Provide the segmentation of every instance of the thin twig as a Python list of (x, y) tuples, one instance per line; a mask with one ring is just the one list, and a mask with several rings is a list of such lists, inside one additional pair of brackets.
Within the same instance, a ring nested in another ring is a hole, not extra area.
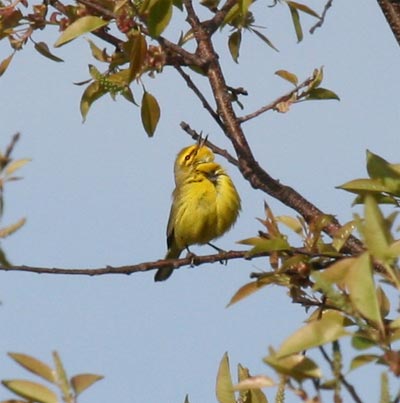
[(134, 265), (128, 265), (116, 267), (108, 266), (101, 268), (89, 269), (91, 268), (57, 268), (35, 267), (22, 265), (20, 266), (0, 266), (0, 271), (8, 271), (31, 272), (39, 274), (50, 274), (73, 275), (96, 276), (114, 274), (125, 274), (127, 275), (138, 272), (145, 272), (173, 265), (174, 269), (178, 269), (184, 266), (199, 266), (206, 263), (212, 263), (237, 259), (246, 259), (251, 260), (258, 257), (269, 256), (269, 252), (249, 256), (247, 251), (227, 251), (210, 255), (197, 256), (193, 257), (192, 255), (184, 258), (176, 259), (164, 259), (150, 262), (146, 262)]
[[(348, 392), (352, 397), (355, 402), (359, 403), (363, 403), (362, 399), (359, 397), (353, 385), (351, 384), (347, 381), (342, 373), (340, 373), (339, 376), (340, 381), (341, 381), (347, 390)], [(325, 350), (323, 346), (320, 346), (319, 349), (324, 358), (328, 363), (332, 370), (334, 369), (334, 365), (333, 362)]]
[[(233, 165), (237, 167), (238, 165), (238, 160), (229, 153), (228, 151), (217, 146), (207, 139), (206, 144), (214, 153), (220, 155)], [(193, 129), (185, 122), (181, 122), (180, 127), (187, 133), (191, 136), (193, 140), (197, 141), (201, 136), (201, 134), (197, 132)]]
[(4, 160), (9, 160), (14, 149), (16, 145), (20, 138), (20, 133), (18, 132), (14, 134), (11, 140), (9, 145), (7, 147), (4, 156)]
[(309, 32), (312, 34), (313, 34), (316, 29), (322, 26), (325, 21), (325, 18), (327, 13), (329, 9), (332, 5), (333, 4), (333, 0), (328, 0), (325, 6), (320, 18), (316, 24), (310, 28)]
[(225, 128), (221, 120), (218, 115), (211, 106), (205, 97), (200, 90), (196, 85), (188, 74), (184, 72), (180, 65), (176, 65), (175, 68), (185, 81), (187, 85), (195, 94), (199, 99), (204, 107), (209, 113), (216, 122), (221, 128), (225, 132)]
[[(223, 251), (216, 254), (197, 256), (192, 255), (183, 258), (173, 259), (162, 259), (155, 261), (141, 263), (134, 265), (128, 265), (115, 267), (109, 266), (94, 269), (86, 268), (55, 268), (37, 267), (22, 265), (0, 266), (0, 271), (8, 271), (31, 272), (39, 274), (83, 275), (86, 276), (93, 276), (113, 274), (125, 274), (127, 275), (138, 272), (145, 272), (173, 266), (175, 270), (185, 266), (200, 266), (207, 263), (223, 262), (236, 259), (241, 259), (252, 260), (256, 258), (267, 257), (276, 252), (267, 251), (255, 254), (251, 254), (247, 251), (231, 250), (233, 251)], [(313, 257), (324, 257), (324, 254), (312, 253), (308, 251), (303, 247), (297, 248), (289, 248), (288, 250), (280, 252), (290, 256), (301, 254)], [(340, 259), (345, 257), (337, 257)]]
[(254, 112), (249, 114), (242, 117), (239, 117), (238, 120), (241, 124), (256, 117), (270, 110), (272, 110), (276, 108), (276, 107), (279, 103), (288, 101), (293, 95), (301, 89), (309, 85), (313, 80), (313, 78), (309, 78), (305, 80), (305, 81), (298, 85), (292, 90), (286, 94), (283, 95), (272, 102), (266, 105)]

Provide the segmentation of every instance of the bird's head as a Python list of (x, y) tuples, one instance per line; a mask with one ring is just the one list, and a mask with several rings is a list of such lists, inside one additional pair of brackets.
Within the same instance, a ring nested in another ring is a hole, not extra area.
[(200, 138), (196, 144), (186, 147), (179, 152), (176, 158), (174, 170), (175, 176), (175, 182), (178, 183), (182, 177), (183, 179), (187, 173), (191, 171), (192, 168), (200, 164), (204, 163), (213, 162), (215, 157), (213, 152), (205, 144), (207, 140), (207, 136), (206, 138)]

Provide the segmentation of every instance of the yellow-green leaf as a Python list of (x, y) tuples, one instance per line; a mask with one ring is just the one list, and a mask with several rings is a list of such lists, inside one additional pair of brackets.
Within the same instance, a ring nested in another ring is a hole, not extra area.
[(264, 358), (264, 362), (276, 370), (278, 372), (290, 376), (299, 381), (309, 378), (321, 378), (322, 374), (320, 368), (309, 358), (302, 354), (296, 354), (285, 357), (278, 357), (275, 353), (271, 353), (269, 356)]
[(50, 52), (48, 45), (44, 42), (39, 42), (34, 44), (34, 47), (40, 54), (49, 59), (56, 62), (64, 62), (64, 60), (56, 56)]
[(145, 91), (142, 98), (141, 109), (141, 117), (143, 126), (145, 130), (149, 137), (152, 137), (156, 129), (160, 116), (160, 108), (156, 99), (153, 95)]
[(285, 250), (289, 250), (290, 246), (288, 242), (285, 238), (281, 237), (277, 237), (272, 239), (268, 239), (260, 237), (251, 238), (239, 241), (236, 243), (247, 245), (251, 245), (254, 247), (247, 253), (250, 255), (254, 255), (260, 253), (271, 252)]
[(173, 9), (171, 0), (156, 0), (152, 5), (150, 9), (147, 21), (149, 33), (154, 39), (160, 36), (167, 26), (172, 16), (172, 11)]
[(294, 1), (290, 1), (291, 6), (294, 7), (300, 11), (301, 11), (310, 15), (316, 18), (320, 18), (320, 16), (313, 10), (304, 4), (295, 2)]
[(105, 50), (106, 49), (100, 49), (92, 40), (88, 39), (86, 40), (88, 41), (92, 54), (92, 56), (97, 60), (98, 60), (102, 62), (107, 62), (109, 59)]
[(147, 43), (144, 35), (140, 33), (132, 39), (133, 43), (130, 56), (129, 78), (129, 82), (130, 82), (140, 75), (146, 59), (147, 51)]
[(275, 72), (275, 74), (291, 83), (295, 86), (299, 85), (298, 84), (298, 77), (294, 74), (288, 71), (284, 70), (279, 70)]
[(332, 245), (335, 250), (339, 252), (345, 244), (352, 233), (356, 228), (356, 226), (355, 221), (350, 221), (342, 226), (339, 230), (335, 232), (333, 239)]
[(365, 211), (365, 223), (363, 233), (366, 245), (371, 255), (379, 259), (384, 259), (390, 254), (389, 250), (389, 246), (393, 241), (390, 232), (387, 227), (381, 211), (373, 195), (367, 194), (364, 199)]
[(357, 356), (352, 359), (350, 366), (350, 370), (353, 370), (358, 368), (364, 365), (368, 364), (372, 362), (376, 362), (380, 357), (378, 355), (368, 354), (363, 354)]
[(336, 311), (327, 310), (322, 315), (321, 319), (312, 321), (299, 329), (283, 342), (277, 353), (278, 358), (287, 356), (318, 346), (334, 341), (348, 334), (345, 330), (345, 317), (340, 312)]
[(3, 75), (9, 66), (13, 57), (15, 53), (14, 51), (12, 54), (0, 62), (0, 78)]
[(8, 164), (6, 168), (5, 173), (6, 176), (10, 176), (16, 171), (21, 168), (29, 162), (32, 160), (30, 159), (27, 158), (23, 159), (14, 160), (10, 163)]
[(292, 20), (295, 30), (296, 35), (298, 42), (301, 42), (303, 38), (303, 33), (300, 21), (300, 17), (297, 8), (293, 5), (291, 1), (287, 2), (291, 14)]
[(238, 30), (232, 33), (229, 37), (228, 44), (229, 50), (232, 57), (235, 62), (238, 63), (239, 53), (241, 41), (241, 32), (242, 31)]
[(83, 122), (85, 121), (90, 108), (93, 103), (107, 92), (100, 84), (98, 81), (94, 81), (85, 90), (82, 96), (80, 104), (80, 109), (83, 120)]
[(360, 193), (371, 192), (385, 192), (389, 190), (387, 188), (380, 179), (356, 179), (345, 183), (342, 185), (336, 187), (356, 194)]
[(373, 270), (370, 256), (368, 253), (364, 253), (354, 260), (347, 273), (345, 281), (349, 291), (350, 298), (355, 309), (363, 315), (364, 317), (373, 322), (381, 329), (383, 329), (383, 325), (375, 286), (373, 276)]
[(334, 92), (330, 90), (325, 88), (320, 87), (318, 88), (314, 88), (312, 89), (308, 92), (306, 100), (329, 100), (334, 99), (340, 101), (340, 99), (338, 95)]
[(57, 395), (52, 391), (46, 387), (38, 383), (25, 380), (3, 380), (2, 383), (5, 387), (19, 396), (23, 397), (30, 401), (34, 402), (43, 403), (58, 403)]
[(66, 28), (57, 40), (54, 45), (55, 47), (59, 47), (86, 33), (88, 33), (96, 30), (107, 25), (109, 22), (102, 19), (102, 18), (94, 16), (84, 16), (75, 21), (70, 25)]
[(374, 179), (380, 179), (386, 187), (387, 191), (395, 195), (400, 196), (400, 172), (397, 171), (393, 165), (389, 163), (384, 159), (377, 155), (367, 150), (367, 170), (370, 177)]
[(77, 395), (78, 395), (82, 392), (88, 388), (94, 383), (104, 378), (103, 376), (94, 374), (78, 374), (80, 375), (73, 376), (71, 379), (71, 383), (72, 387)]
[(5, 238), (11, 235), (21, 228), (26, 222), (26, 218), (22, 218), (16, 222), (15, 223), (0, 229), (0, 239), (3, 238)]
[(68, 378), (60, 357), (57, 351), (53, 351), (53, 358), (55, 366), (55, 371), (57, 379), (57, 382), (60, 388), (64, 398), (68, 397), (72, 392)]
[(48, 365), (37, 359), (31, 356), (25, 354), (19, 353), (7, 353), (11, 358), (19, 364), (31, 372), (53, 383), (56, 381), (55, 375), (52, 369)]
[(268, 276), (267, 275), (260, 280), (251, 282), (244, 285), (238, 289), (231, 299), (227, 306), (228, 307), (234, 304), (258, 291), (265, 286), (269, 284), (274, 284), (277, 277), (281, 276), (280, 274), (272, 273), (266, 273), (272, 275)]
[(219, 403), (236, 403), (236, 401), (232, 381), (230, 371), (229, 360), (228, 355), (229, 354), (225, 353), (220, 363), (220, 364), (217, 376), (216, 387), (216, 396)]
[(275, 385), (274, 381), (269, 377), (264, 375), (261, 375), (257, 376), (250, 376), (247, 378), (239, 382), (238, 384), (234, 385), (234, 390), (249, 390), (253, 389), (255, 390), (267, 387), (275, 386)]
[(263, 34), (259, 31), (253, 28), (250, 28), (250, 31), (257, 35), (264, 43), (265, 43), (270, 47), (276, 51), (279, 52), (278, 48), (276, 48), (272, 42)]

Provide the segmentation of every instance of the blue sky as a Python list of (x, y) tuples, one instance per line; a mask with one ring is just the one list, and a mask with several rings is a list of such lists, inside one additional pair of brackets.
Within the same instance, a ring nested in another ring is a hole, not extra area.
[[(157, 97), (162, 107), (161, 122), (153, 139), (147, 138), (141, 126), (139, 110), (123, 100), (100, 99), (93, 107), (84, 125), (81, 120), (79, 102), (83, 88), (72, 85), (89, 77), (87, 65), (93, 63), (86, 40), (79, 39), (55, 51), (66, 63), (55, 64), (36, 53), (30, 45), (16, 55), (10, 68), (0, 80), (2, 129), (0, 135), (0, 147), (4, 148), (13, 132), (23, 133), (14, 157), (32, 157), (32, 162), (23, 168), (24, 181), (8, 184), (3, 226), (25, 216), (28, 221), (23, 230), (1, 243), (12, 263), (47, 267), (90, 268), (131, 264), (159, 259), (166, 253), (165, 231), (173, 185), (172, 165), (177, 152), (192, 141), (178, 127), (182, 120), (207, 134), (214, 143), (230, 149), (229, 144), (178, 76), (168, 68), (154, 80), (146, 78), (145, 87)], [(233, 293), (249, 279), (249, 273), (269, 269), (266, 260), (249, 262), (233, 261), (226, 266), (214, 265), (178, 270), (166, 283), (154, 284), (152, 272), (128, 276), (114, 275), (90, 278), (1, 272), (0, 311), (2, 325), (0, 378), (25, 377), (25, 372), (6, 358), (6, 351), (23, 352), (50, 362), (52, 350), (58, 350), (69, 373), (92, 372), (105, 375), (105, 379), (81, 396), (80, 402), (115, 401), (182, 402), (187, 392), (192, 402), (213, 401), (215, 378), (219, 362), (224, 352), (229, 352), (233, 369), (238, 362), (249, 367), (252, 374), (271, 373), (261, 360), (270, 345), (275, 347), (307, 318), (302, 309), (291, 304), (283, 289), (271, 287), (230, 308), (225, 307)], [(305, 79), (315, 67), (325, 66), (325, 85), (337, 93), (342, 101), (308, 102), (296, 105), (286, 114), (268, 113), (244, 126), (249, 141), (259, 162), (272, 176), (293, 187), (325, 211), (336, 215), (343, 222), (352, 219), (351, 195), (333, 188), (350, 179), (365, 176), (365, 150), (369, 149), (390, 161), (399, 162), (399, 49), (375, 0), (335, 1), (323, 27), (297, 44), (287, 9), (260, 7), (259, 25), (267, 26), (265, 33), (281, 51), (277, 54), (252, 35), (244, 35), (239, 66), (232, 62), (226, 52), (226, 31), (217, 44), (229, 85), (246, 87), (249, 92), (243, 113), (249, 113), (291, 89), (290, 85), (273, 74), (277, 69), (286, 69)], [(255, 217), (263, 217), (263, 204), (266, 199), (277, 215), (295, 213), (258, 191), (254, 191), (227, 162), (219, 159), (233, 177), (243, 201), (243, 211), (234, 229), (216, 243), (224, 249), (242, 248), (235, 241), (254, 235), (260, 227)], [(59, 34), (53, 31), (37, 37), (53, 44)], [(0, 60), (8, 55), (8, 47), (0, 43)], [(195, 248), (196, 253), (210, 253), (208, 247)], [(366, 371), (362, 381), (377, 381)], [(303, 17), (304, 27), (309, 27), (314, 20)], [(320, 1), (308, 2), (319, 12)], [(0, 399), (9, 398), (8, 392), (2, 389)], [(369, 392), (378, 396), (377, 386), (372, 386)], [(139, 100), (142, 93), (138, 87), (133, 89)], [(171, 39), (178, 37), (172, 29)], [(201, 79), (199, 84), (209, 93)]]

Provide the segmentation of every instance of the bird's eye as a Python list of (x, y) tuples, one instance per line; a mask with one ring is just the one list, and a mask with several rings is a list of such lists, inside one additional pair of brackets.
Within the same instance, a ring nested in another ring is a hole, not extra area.
[(187, 161), (191, 158), (191, 154), (189, 154), (185, 156), (185, 161)]

